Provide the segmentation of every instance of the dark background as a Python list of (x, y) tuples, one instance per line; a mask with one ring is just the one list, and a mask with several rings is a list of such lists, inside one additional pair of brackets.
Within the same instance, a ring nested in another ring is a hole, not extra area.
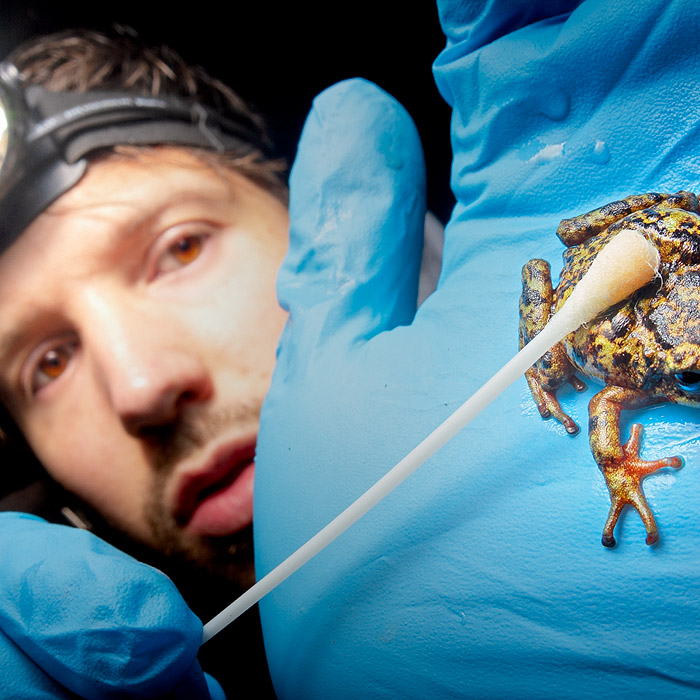
[(36, 34), (76, 27), (106, 29), (115, 24), (125, 25), (138, 32), (147, 43), (167, 44), (179, 52), (188, 62), (201, 65), (247, 98), (265, 115), (280, 152), (290, 162), (305, 117), (316, 94), (338, 80), (359, 76), (372, 80), (401, 101), (416, 121), (427, 155), (430, 209), (446, 222), (453, 204), (449, 189), (449, 110), (435, 88), (430, 66), (444, 44), (434, 2), (424, 0), (413, 3), (386, 0), (343, 2), (214, 2), (210, 0), (190, 1), (181, 4), (107, 0), (88, 4), (39, 0), (3, 0), (0, 12), (0, 55), (4, 56), (20, 42)]

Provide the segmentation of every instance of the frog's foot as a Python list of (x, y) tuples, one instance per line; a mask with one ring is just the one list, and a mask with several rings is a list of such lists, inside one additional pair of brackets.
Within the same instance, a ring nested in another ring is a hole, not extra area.
[(630, 437), (627, 443), (622, 446), (624, 456), (619, 462), (601, 466), (611, 497), (611, 506), (602, 537), (602, 544), (607, 547), (614, 547), (616, 543), (613, 533), (622, 509), (627, 505), (632, 505), (639, 513), (647, 531), (646, 544), (652, 546), (659, 538), (657, 525), (641, 488), (641, 482), (645, 476), (665, 467), (681, 468), (682, 464), (681, 458), (673, 457), (650, 461), (639, 458), (639, 451), (642, 429), (641, 424), (634, 424), (631, 429)]
[[(563, 411), (556, 397), (555, 393), (545, 390), (538, 380), (536, 371), (532, 369), (526, 372), (526, 378), (530, 387), (533, 398), (540, 414), (543, 419), (547, 419), (553, 417), (565, 427), (567, 433), (574, 435), (579, 432), (579, 426), (570, 416)], [(568, 379), (572, 386), (578, 391), (583, 391), (587, 386), (579, 378), (573, 375)]]

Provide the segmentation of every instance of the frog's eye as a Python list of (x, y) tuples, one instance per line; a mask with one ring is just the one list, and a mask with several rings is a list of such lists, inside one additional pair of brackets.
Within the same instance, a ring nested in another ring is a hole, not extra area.
[(700, 391), (700, 373), (691, 371), (684, 371), (674, 375), (674, 379), (679, 388), (687, 392), (696, 392)]

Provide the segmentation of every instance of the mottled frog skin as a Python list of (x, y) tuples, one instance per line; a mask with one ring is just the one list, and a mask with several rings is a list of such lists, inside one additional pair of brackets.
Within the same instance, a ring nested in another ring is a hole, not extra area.
[(591, 451), (605, 478), (611, 496), (611, 508), (603, 530), (602, 543), (610, 548), (615, 545), (614, 530), (622, 509), (629, 504), (639, 512), (647, 531), (646, 544), (654, 544), (659, 538), (656, 522), (644, 495), (641, 482), (646, 475), (665, 467), (679, 468), (683, 461), (677, 456), (648, 461), (638, 457), (642, 426), (634, 424), (627, 443), (621, 444), (619, 420), (621, 411), (667, 402), (700, 406), (700, 219), (697, 196), (683, 191), (671, 195), (652, 193), (630, 197), (609, 204), (584, 215), (562, 221), (556, 233), (567, 247), (558, 286), (553, 289), (548, 262), (535, 259), (523, 266), (523, 287), (520, 305), (520, 343), (521, 347), (542, 329), (552, 313), (561, 306), (603, 246), (623, 228), (641, 232), (660, 251), (661, 263), (658, 277), (630, 297), (566, 337), (525, 374), (542, 418), (555, 417), (571, 435), (579, 430), (575, 422), (563, 412), (556, 398), (556, 390), (567, 382), (579, 391), (585, 387), (576, 372), (606, 385), (589, 402), (589, 436)]

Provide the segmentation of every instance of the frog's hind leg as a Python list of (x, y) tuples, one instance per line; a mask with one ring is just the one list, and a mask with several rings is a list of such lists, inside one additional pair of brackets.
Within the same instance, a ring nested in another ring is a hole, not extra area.
[[(578, 392), (585, 388), (585, 384), (577, 378), (562, 343), (558, 343), (526, 372), (526, 379), (540, 414), (544, 418), (553, 417), (561, 423), (570, 434), (578, 433), (579, 428), (575, 421), (563, 411), (556, 397), (556, 390), (568, 381)], [(521, 348), (543, 329), (549, 320), (554, 294), (551, 280), (550, 267), (547, 261), (536, 259), (528, 262), (522, 269), (522, 293), (520, 303), (519, 347)]]
[(635, 212), (662, 204), (691, 211), (698, 211), (698, 201), (696, 196), (689, 192), (681, 191), (675, 194), (649, 193), (631, 196), (624, 199), (612, 202), (585, 214), (562, 220), (557, 230), (557, 234), (561, 241), (568, 247), (575, 246), (600, 233), (622, 219)]
[(641, 482), (648, 475), (660, 469), (668, 467), (678, 468), (682, 466), (682, 460), (676, 456), (649, 461), (644, 460), (639, 456), (642, 428), (641, 424), (633, 424), (629, 440), (622, 446), (619, 437), (619, 419), (622, 408), (637, 408), (653, 403), (644, 393), (637, 390), (607, 387), (593, 397), (589, 406), (590, 420), (590, 443), (593, 454), (605, 478), (611, 500), (611, 507), (603, 530), (602, 544), (607, 547), (615, 546), (614, 530), (622, 510), (626, 505), (635, 507), (646, 528), (646, 544), (655, 544), (659, 536), (657, 524), (643, 492)]
[(602, 544), (607, 547), (614, 547), (616, 543), (613, 533), (621, 512), (626, 505), (630, 505), (637, 510), (645, 526), (646, 532), (646, 544), (651, 545), (658, 541), (659, 535), (656, 522), (641, 487), (641, 482), (644, 477), (664, 467), (678, 468), (683, 464), (679, 457), (664, 458), (650, 461), (642, 460), (639, 456), (639, 448), (642, 429), (641, 424), (633, 424), (628, 442), (623, 447), (624, 465), (606, 471), (605, 475), (611, 498), (611, 506), (602, 537)]

